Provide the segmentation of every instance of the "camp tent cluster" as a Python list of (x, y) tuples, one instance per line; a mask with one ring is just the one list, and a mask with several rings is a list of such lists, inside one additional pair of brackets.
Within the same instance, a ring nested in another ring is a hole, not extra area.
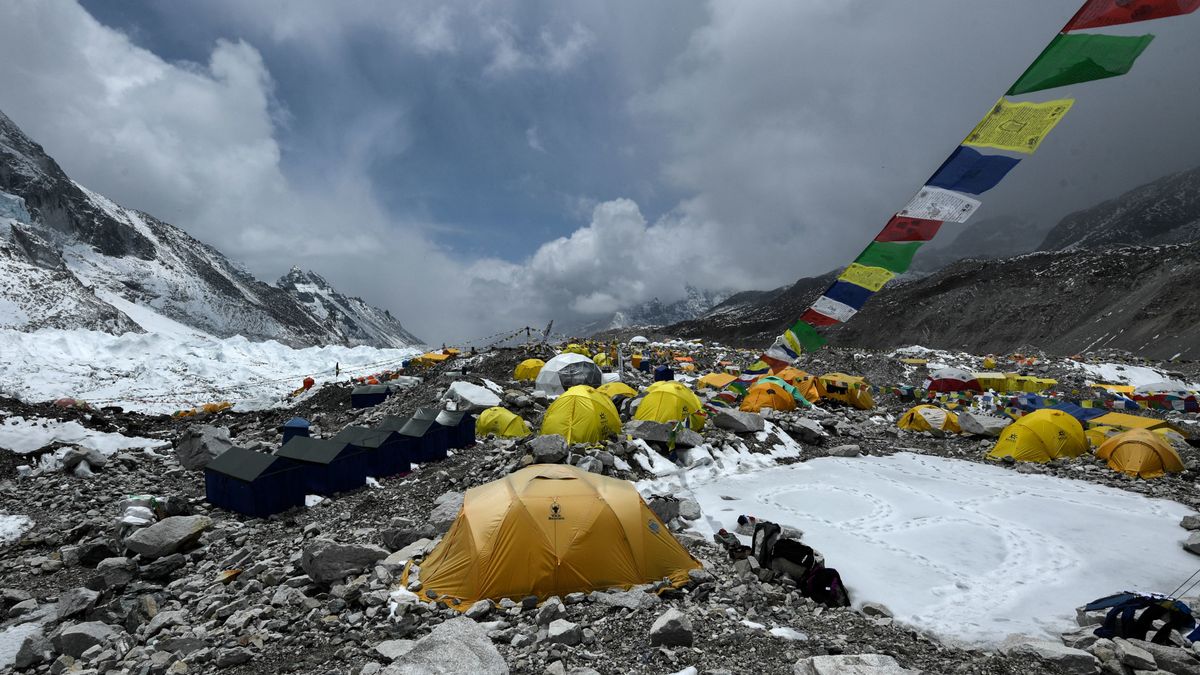
[(367, 476), (379, 478), (407, 474), (414, 463), (439, 461), (446, 458), (448, 449), (467, 448), (475, 442), (475, 419), (465, 413), (422, 407), (410, 418), (387, 416), (374, 428), (350, 426), (328, 439), (311, 438), (306, 420), (294, 418), (281, 427), (285, 440), (273, 455), (234, 446), (216, 457), (204, 468), (207, 501), (215, 506), (254, 517), (265, 517), (303, 505), (307, 494), (331, 495), (364, 487)]

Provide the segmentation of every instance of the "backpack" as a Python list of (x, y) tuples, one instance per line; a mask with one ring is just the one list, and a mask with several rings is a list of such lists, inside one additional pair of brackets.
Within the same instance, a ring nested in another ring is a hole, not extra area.
[(798, 583), (805, 579), (818, 564), (815, 551), (810, 547), (797, 540), (783, 538), (778, 540), (775, 544), (768, 567), (775, 571), (787, 574)]
[(779, 525), (766, 521), (760, 521), (755, 524), (752, 539), (752, 551), (760, 566), (764, 568), (770, 568), (774, 549), (781, 536), (782, 529)]
[(800, 585), (802, 594), (827, 607), (845, 607), (850, 606), (849, 596), (836, 569), (819, 566), (812, 570)]

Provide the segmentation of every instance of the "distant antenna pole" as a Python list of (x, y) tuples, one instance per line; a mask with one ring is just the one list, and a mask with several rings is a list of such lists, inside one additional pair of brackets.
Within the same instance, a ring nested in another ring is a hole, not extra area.
[(551, 319), (544, 331), (543, 337), (542, 344), (546, 344), (550, 336), (553, 323), (553, 319)]

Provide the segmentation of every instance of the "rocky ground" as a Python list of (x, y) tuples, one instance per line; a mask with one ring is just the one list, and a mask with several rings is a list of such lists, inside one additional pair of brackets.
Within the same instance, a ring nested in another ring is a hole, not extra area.
[[(0, 651), (15, 653), (17, 672), (40, 673), (376, 673), (458, 672), (601, 673), (751, 672), (756, 673), (1069, 673), (1159, 671), (1200, 674), (1200, 662), (1187, 650), (1094, 639), (1087, 630), (1057, 643), (1021, 643), (990, 651), (943, 644), (914, 627), (895, 623), (883, 607), (825, 608), (801, 596), (790, 580), (729, 557), (724, 549), (688, 530), (686, 516), (664, 518), (703, 566), (685, 587), (655, 594), (652, 587), (551, 599), (539, 605), (523, 597), (475, 606), (467, 614), (412, 600), (399, 580), (405, 562), (423, 553), (454, 518), (462, 492), (536, 461), (568, 462), (631, 481), (653, 476), (644, 453), (666, 448), (648, 427), (634, 432), (645, 440), (614, 440), (590, 449), (542, 440), (485, 440), (411, 473), (266, 520), (245, 518), (205, 504), (203, 475), (170, 449), (125, 451), (104, 459), (83, 452), (67, 455), (89, 463), (90, 471), (17, 469), (30, 458), (0, 449), (0, 513), (27, 515), (34, 523), (18, 540), (0, 544)], [(309, 394), (292, 408), (182, 420), (109, 410), (90, 411), (2, 400), (0, 415), (69, 419), (96, 430), (161, 439), (173, 445), (197, 422), (226, 428), (237, 445), (268, 450), (278, 445), (276, 426), (294, 415), (308, 417), (320, 435), (436, 403), (450, 381), (499, 384), (505, 405), (537, 425), (547, 402), (509, 377), (525, 351), (499, 350), (426, 371), (422, 384), (399, 392), (378, 408), (351, 410), (348, 385), (331, 385)], [(803, 449), (799, 456), (778, 461), (910, 451), (980, 462), (991, 440), (899, 431), (894, 422), (912, 403), (881, 393), (875, 411), (835, 407), (768, 415), (768, 433), (740, 433), (708, 424), (700, 439), (711, 447), (738, 445), (765, 457), (786, 433)], [(1123, 478), (1088, 456), (1044, 466), (1016, 464), (1011, 470), (1074, 477), (1200, 507), (1200, 454), (1185, 446), (1186, 473), (1150, 482)], [(919, 384), (923, 371), (877, 352), (825, 350), (802, 366), (814, 372), (836, 370), (867, 375), (876, 383)], [(745, 362), (754, 354), (727, 349), (696, 349), (701, 373), (723, 360)], [(1085, 379), (1070, 366), (1047, 360), (1041, 372), (1073, 387)], [(154, 512), (149, 528), (121, 527), (119, 519), (144, 507)], [(1195, 429), (1195, 415), (1169, 414), (1174, 421)], [(676, 460), (685, 464), (703, 459), (681, 449)]]

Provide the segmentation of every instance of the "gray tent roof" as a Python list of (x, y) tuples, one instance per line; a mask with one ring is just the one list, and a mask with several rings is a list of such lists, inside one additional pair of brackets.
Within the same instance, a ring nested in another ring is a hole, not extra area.
[(430, 428), (437, 423), (432, 419), (420, 419), (414, 416), (399, 431), (400, 434), (413, 437), (421, 437), (425, 436)]
[(392, 387), (388, 385), (384, 385), (364, 385), (355, 387), (350, 394), (355, 395), (388, 393), (392, 391)]
[(382, 429), (373, 429), (361, 426), (348, 426), (334, 436), (332, 440), (364, 448), (377, 448), (384, 444), (395, 431)]
[(205, 468), (247, 482), (252, 482), (269, 469), (279, 458), (275, 456), (236, 446), (234, 446), (212, 459)]
[(410, 418), (393, 415), (387, 415), (380, 421), (378, 428), (381, 430), (394, 431), (398, 431), (404, 427), (408, 422)]
[(292, 438), (277, 451), (276, 455), (310, 463), (329, 464), (344, 450), (347, 444), (345, 441), (338, 441), (297, 436)]

